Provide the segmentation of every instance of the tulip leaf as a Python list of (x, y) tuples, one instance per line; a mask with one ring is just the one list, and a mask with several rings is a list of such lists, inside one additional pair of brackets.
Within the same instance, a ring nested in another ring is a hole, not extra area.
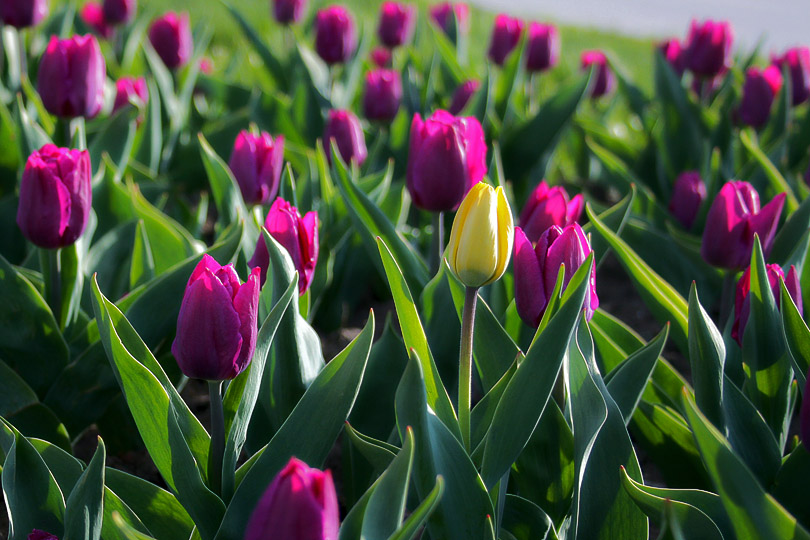
[[(620, 201), (615, 205), (604, 211), (599, 216), (603, 223), (620, 236), (631, 210), (637, 191), (636, 185), (632, 185), (629, 193)], [(582, 227), (583, 231), (590, 239), (591, 247), (595, 255), (595, 259), (597, 262), (597, 269), (605, 259), (609, 249), (609, 244), (605, 241), (601, 235), (590, 235), (594, 227), (590, 221)]]
[(437, 476), (435, 485), (432, 490), (412, 513), (408, 517), (399, 529), (387, 539), (389, 540), (415, 540), (425, 523), (435, 510), (442, 498), (444, 491), (445, 482), (442, 476)]
[(810, 332), (787, 289), (783, 280), (780, 284), (781, 302), (781, 315), (785, 340), (789, 355), (792, 361), (794, 375), (799, 383), (799, 387), (803, 392), (806, 385), (806, 376), (810, 367)]
[(119, 513), (115, 513), (112, 517), (115, 526), (118, 530), (125, 540), (155, 540), (154, 538), (134, 528), (124, 520)]
[(460, 84), (467, 80), (472, 78), (468, 72), (464, 69), (459, 61), (455, 50), (453, 44), (445, 33), (438, 27), (434, 24), (429, 24), (430, 33), (437, 51), (444, 65), (447, 69), (455, 86)]
[(810, 509), (806, 503), (807, 499), (805, 490), (806, 480), (810, 474), (810, 454), (804, 441), (785, 458), (770, 492), (777, 500), (782, 505), (797, 518), (801, 525), (807, 528), (810, 523)]
[(16, 130), (20, 153), (21, 163), (24, 163), (33, 152), (39, 150), (47, 144), (52, 143), (50, 138), (45, 131), (35, 120), (31, 118), (23, 103), (21, 94), (18, 93), (16, 103)]
[(780, 228), (774, 239), (769, 257), (773, 261), (775, 261), (783, 265), (790, 259), (793, 252), (800, 247), (797, 241), (807, 231), (810, 226), (810, 197), (803, 201), (796, 211), (791, 213), (785, 222)]
[(276, 57), (272, 51), (266, 44), (259, 33), (237, 9), (229, 3), (222, 1), (221, 3), (226, 7), (231, 15), (238, 24), (247, 40), (254, 48), (262, 60), (269, 74), (279, 86), (280, 90), (285, 91), (289, 88), (289, 83), (286, 70), (281, 61)]
[(690, 290), (689, 301), (688, 339), (689, 345), (689, 356), (696, 401), (699, 407), (718, 429), (724, 429), (725, 424), (723, 409), (723, 376), (726, 357), (726, 350), (722, 335), (713, 322), (701, 304), (698, 296), (697, 285), (693, 282)]
[(786, 193), (786, 210), (791, 214), (799, 208), (798, 200), (790, 185), (774, 164), (763, 151), (747, 130), (740, 131), (740, 141), (745, 149), (749, 152), (762, 169), (771, 186), (774, 193)]
[(119, 181), (124, 175), (131, 157), (137, 130), (135, 117), (138, 113), (134, 107), (127, 106), (114, 113), (104, 124), (102, 128), (94, 136), (88, 148), (92, 167), (96, 170), (103, 165), (103, 155), (106, 154), (115, 166), (116, 173), (115, 181)]
[(502, 528), (510, 532), (516, 540), (557, 540), (557, 535), (552, 520), (540, 507), (525, 498), (512, 494), (506, 494)]
[(130, 268), (130, 290), (136, 288), (140, 285), (151, 281), (155, 275), (155, 266), (150, 243), (142, 220), (138, 220), (135, 231), (134, 244), (132, 248), (132, 258)]
[[(521, 352), (517, 359), (501, 378), (484, 396), (473, 408), (470, 415), (471, 431), (471, 448), (474, 449), (473, 456), (483, 451), (485, 437), (491, 425), (502, 396), (512, 378), (517, 370), (518, 364), (522, 362), (524, 358)], [(480, 328), (478, 325), (474, 325), (476, 329)]]
[(81, 475), (67, 499), (65, 513), (65, 525), (64, 540), (99, 540), (101, 535), (105, 487), (105, 467), (106, 451), (103, 440), (99, 437), (97, 449), (89, 465)]
[(499, 117), (504, 119), (506, 124), (509, 106), (513, 96), (516, 90), (523, 87), (526, 74), (525, 61), (525, 57), (527, 53), (527, 37), (526, 33), (521, 32), (519, 43), (507, 57), (498, 77), (494, 93), (496, 111)]
[(361, 383), (371, 348), (374, 331), (374, 319), (372, 311), (365, 328), (341, 353), (329, 362), (312, 383), (285, 422), (268, 444), (237, 471), (238, 486), (229, 505), (215, 540), (242, 540), (249, 517), (273, 477), (281, 470), (291, 457), (295, 456), (314, 467), (321, 467), (351, 411)]
[(395, 458), (400, 449), (388, 443), (374, 439), (357, 431), (348, 422), (345, 426), (345, 432), (352, 444), (359, 452), (372, 466), (377, 471), (384, 471)]

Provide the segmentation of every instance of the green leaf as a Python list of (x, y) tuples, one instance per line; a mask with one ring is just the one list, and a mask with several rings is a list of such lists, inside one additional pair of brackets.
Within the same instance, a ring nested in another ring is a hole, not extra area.
[(799, 387), (803, 392), (806, 385), (806, 375), (810, 366), (810, 331), (799, 312), (795, 303), (786, 288), (782, 280), (780, 285), (781, 297), (781, 314), (784, 336), (789, 355), (792, 361), (794, 375), (799, 383)]
[(50, 138), (42, 127), (30, 116), (23, 103), (22, 94), (18, 93), (16, 102), (15, 115), (17, 127), (16, 132), (18, 135), (17, 139), (20, 147), (19, 149), (22, 163), (24, 163), (33, 152), (52, 142)]
[(399, 529), (387, 539), (390, 540), (415, 540), (422, 529), (422, 527), (435, 510), (442, 498), (444, 491), (445, 482), (442, 476), (437, 476), (435, 486), (419, 505), (408, 517)]
[(524, 358), (521, 352), (518, 360), (514, 361), (512, 365), (496, 384), (495, 384), (473, 408), (471, 412), (471, 447), (474, 449), (473, 456), (479, 455), (479, 451), (483, 452), (483, 445), (486, 435), (490, 428), (494, 417), (503, 394), (517, 370), (519, 364)]
[(521, 39), (513, 51), (508, 57), (499, 74), (495, 89), (495, 100), (496, 110), (500, 118), (506, 118), (508, 109), (512, 97), (516, 90), (523, 87), (526, 73), (525, 66), (526, 45), (527, 39), (525, 34), (521, 32)]
[(543, 510), (532, 502), (526, 499), (513, 494), (507, 494), (502, 527), (511, 533), (516, 540), (558, 540), (553, 523)]
[(696, 285), (693, 281), (690, 291), (689, 300), (689, 334), (688, 338), (689, 346), (689, 356), (696, 401), (699, 407), (718, 429), (724, 429), (725, 424), (723, 413), (723, 377), (726, 354), (725, 346), (721, 332), (717, 328), (701, 304), (698, 295)]
[(223, 1), (222, 3), (228, 10), (231, 15), (238, 24), (247, 40), (254, 48), (261, 58), (268, 72), (281, 89), (283, 91), (289, 88), (289, 83), (286, 70), (279, 59), (274, 55), (272, 51), (266, 44), (258, 32), (245, 18), (237, 9), (228, 3)]
[(742, 130), (740, 133), (740, 140), (744, 148), (748, 151), (763, 170), (769, 182), (774, 193), (786, 193), (786, 208), (789, 214), (795, 212), (799, 207), (798, 200), (790, 185), (771, 161), (751, 136), (749, 130)]
[(103, 166), (103, 156), (107, 154), (114, 165), (117, 172), (114, 181), (119, 181), (123, 176), (129, 163), (136, 136), (136, 118), (138, 111), (132, 107), (126, 107), (116, 112), (104, 122), (103, 126), (94, 136), (88, 148), (92, 165), (97, 169)]
[(794, 449), (784, 460), (778, 474), (770, 491), (774, 498), (796, 517), (805, 528), (810, 524), (810, 507), (806, 504), (807, 500), (805, 490), (806, 483), (805, 479), (810, 475), (810, 454), (804, 442)]
[(797, 247), (797, 240), (807, 231), (810, 226), (810, 198), (806, 198), (795, 212), (791, 213), (785, 222), (780, 228), (774, 239), (769, 258), (781, 264), (785, 264)]
[(366, 459), (376, 471), (384, 471), (394, 459), (400, 449), (388, 443), (374, 439), (357, 431), (348, 422), (345, 426), (345, 432), (352, 444)]
[(155, 265), (151, 246), (142, 220), (139, 220), (136, 226), (135, 233), (134, 245), (132, 249), (132, 256), (129, 279), (130, 289), (136, 289), (139, 285), (150, 282), (155, 276)]
[(102, 439), (98, 437), (98, 447), (89, 465), (78, 480), (66, 502), (64, 540), (99, 540), (101, 535), (104, 502), (105, 468), (106, 450)]
[[(636, 188), (633, 184), (629, 193), (615, 205), (606, 210), (599, 215), (599, 219), (620, 237), (636, 196)], [(582, 227), (584, 233), (590, 237), (591, 246), (598, 266), (604, 261), (609, 249), (609, 245), (601, 235), (590, 235), (594, 227), (592, 223), (589, 222)]]

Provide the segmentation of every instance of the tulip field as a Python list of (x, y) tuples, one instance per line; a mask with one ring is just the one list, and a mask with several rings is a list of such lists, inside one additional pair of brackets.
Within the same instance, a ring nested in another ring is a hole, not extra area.
[[(268, 1), (259, 20), (252, 3), (198, 1), (201, 11), (145, 0), (0, 0), (0, 481), (5, 512), (0, 512), (0, 540), (810, 540), (810, 449), (810, 335), (803, 308), (810, 300), (810, 47), (774, 51), (740, 46), (728, 21), (694, 20), (682, 34), (636, 50), (632, 59), (581, 40), (575, 62), (555, 24), (500, 13), (492, 19), (462, 3)], [(238, 29), (238, 40), (222, 40), (218, 27)], [(215, 4), (222, 21), (202, 17)]]

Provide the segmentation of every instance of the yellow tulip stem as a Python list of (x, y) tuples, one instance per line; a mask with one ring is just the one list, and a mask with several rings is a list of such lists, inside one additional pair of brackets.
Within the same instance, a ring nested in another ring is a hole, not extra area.
[(463, 444), (469, 454), (472, 450), (471, 446), (470, 425), (471, 393), (472, 373), (473, 339), (474, 322), (479, 288), (467, 286), (462, 321), (459, 367), (458, 417)]

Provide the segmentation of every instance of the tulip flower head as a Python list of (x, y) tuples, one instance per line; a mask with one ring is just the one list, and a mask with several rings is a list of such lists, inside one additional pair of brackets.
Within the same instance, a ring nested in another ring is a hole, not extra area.
[(106, 65), (97, 40), (91, 35), (73, 36), (64, 40), (52, 37), (40, 61), (37, 82), (37, 88), (46, 109), (54, 115), (67, 118), (82, 116), (92, 118), (101, 110), (103, 103), (103, 93), (106, 76)]
[(487, 172), (486, 157), (487, 151), (483, 130), (479, 122), (474, 117), (457, 117), (440, 109), (424, 122), (419, 114), (415, 114), (411, 128), (408, 162), (406, 176), (408, 190), (415, 205), (420, 208), (436, 212), (455, 210), (473, 186), (480, 182)]
[(2, 19), (3, 24), (18, 28), (24, 28), (38, 25), (48, 15), (48, 0), (2, 0), (0, 3), (0, 19)]
[(416, 17), (416, 10), (415, 6), (397, 2), (387, 1), (382, 4), (378, 29), (378, 35), (382, 43), (390, 49), (400, 46), (410, 41), (414, 33)]
[(681, 224), (686, 230), (691, 228), (697, 215), (701, 205), (706, 198), (707, 194), (706, 186), (702, 179), (698, 171), (689, 171), (681, 174), (677, 179), (674, 186), (672, 196), (668, 207), (670, 212)]
[(560, 47), (560, 38), (556, 27), (551, 24), (544, 24), (536, 22), (530, 22), (528, 30), (528, 37), (526, 63), (527, 70), (531, 72), (542, 72), (555, 66), (558, 60)]
[(279, 188), (284, 158), (284, 136), (279, 136), (274, 140), (268, 132), (262, 132), (257, 135), (245, 130), (239, 133), (235, 141), (229, 162), (229, 166), (234, 175), (240, 188), (243, 198), (248, 205), (264, 204), (275, 198)]
[(347, 62), (353, 55), (357, 47), (357, 38), (354, 19), (346, 8), (337, 5), (321, 9), (317, 14), (315, 23), (316, 39), (315, 47), (318, 54), (327, 64), (332, 65)]
[(525, 25), (523, 21), (518, 18), (514, 18), (504, 14), (499, 14), (495, 19), (489, 53), (489, 58), (497, 65), (502, 66), (509, 54), (515, 49), (519, 42)]
[[(550, 301), (557, 281), (560, 265), (565, 265), (562, 291), (567, 286), (571, 278), (586, 260), (592, 251), (588, 240), (579, 224), (574, 223), (562, 228), (555, 225), (546, 230), (540, 238), (535, 247), (520, 227), (515, 229), (514, 257), (515, 299), (517, 311), (521, 318), (527, 325), (537, 328)], [(588, 292), (585, 298), (584, 309), (589, 321), (599, 304), (595, 286), (595, 265), (589, 279)]]
[(143, 77), (137, 78), (127, 77), (123, 77), (116, 82), (116, 96), (114, 104), (113, 111), (117, 111), (131, 103), (133, 99), (145, 105), (148, 101), (149, 96), (147, 84)]
[[(264, 223), (264, 227), (273, 238), (287, 250), (299, 275), (299, 294), (304, 294), (311, 284), (317, 262), (319, 248), (318, 231), (318, 217), (316, 212), (312, 211), (302, 217), (296, 208), (281, 198), (277, 198), (272, 205)], [(249, 266), (259, 266), (261, 283), (265, 283), (269, 262), (269, 255), (264, 238), (260, 236), (253, 256), (249, 262)]]
[(451, 103), (448, 112), (453, 115), (457, 115), (462, 112), (474, 94), (476, 93), (482, 84), (476, 80), (468, 80), (457, 87), (453, 95)]
[(786, 195), (782, 192), (760, 210), (759, 195), (750, 183), (739, 181), (733, 181), (725, 184), (712, 203), (708, 213), (701, 246), (701, 253), (704, 260), (713, 266), (730, 269), (741, 269), (749, 265), (755, 234), (759, 236), (765, 256), (769, 254), (778, 225)]
[(79, 15), (83, 23), (95, 34), (104, 39), (108, 40), (113, 37), (114, 29), (107, 21), (104, 17), (101, 4), (94, 2), (87, 2), (82, 8)]
[(350, 110), (330, 110), (325, 128), (323, 140), (328, 162), (332, 163), (331, 146), (332, 139), (336, 142), (340, 156), (347, 164), (354, 160), (360, 167), (365, 161), (368, 154), (363, 130), (359, 120)]
[(685, 70), (684, 50), (681, 43), (678, 39), (673, 38), (662, 42), (658, 44), (658, 48), (661, 52), (664, 58), (678, 75), (682, 75)]
[(783, 79), (780, 69), (776, 66), (772, 65), (762, 70), (756, 67), (747, 69), (742, 98), (738, 111), (739, 118), (744, 124), (759, 128), (766, 124), (770, 116), (771, 107), (783, 84)]
[(615, 85), (615, 77), (609, 66), (606, 55), (602, 51), (596, 50), (582, 52), (581, 58), (581, 66), (584, 71), (593, 67), (595, 71), (590, 84), (590, 94), (592, 98), (597, 98), (612, 92)]
[(403, 92), (401, 78), (398, 71), (385, 69), (379, 69), (367, 72), (365, 91), (363, 103), (364, 114), (367, 119), (381, 122), (390, 123), (396, 116), (401, 104)]
[(259, 501), (248, 522), (244, 540), (264, 540), (271, 538), (290, 540), (338, 540), (339, 516), (337, 497), (330, 471), (325, 472), (312, 468), (296, 458), (291, 458), (285, 468), (276, 476)]
[(57, 536), (47, 532), (37, 529), (33, 529), (31, 533), (28, 535), (27, 540), (59, 540)]
[(733, 31), (731, 25), (728, 21), (719, 21), (707, 20), (702, 23), (692, 20), (688, 36), (683, 51), (685, 66), (697, 76), (711, 78), (726, 70), (729, 66), (731, 49), (733, 41)]
[(462, 34), (467, 34), (469, 30), (469, 7), (464, 3), (459, 3), (443, 2), (430, 8), (430, 14), (431, 18), (445, 33), (449, 35), (452, 27), (452, 19), (454, 15), (457, 29)]
[(376, 66), (380, 68), (386, 68), (390, 67), (392, 60), (392, 56), (390, 50), (384, 47), (375, 47), (370, 54), (370, 59), (372, 63)]
[(565, 189), (561, 186), (549, 187), (545, 181), (541, 181), (529, 197), (525, 207), (521, 213), (519, 222), (522, 230), (532, 242), (536, 242), (545, 231), (552, 226), (564, 227), (578, 221), (581, 216), (584, 206), (584, 198), (579, 194), (570, 199)]
[(495, 188), (481, 181), (473, 187), (461, 203), (453, 223), (449, 242), (447, 246), (446, 257), (452, 271), (466, 287), (480, 287), (498, 280), (506, 270), (511, 256), (514, 228), (512, 213), (502, 187)]
[(300, 21), (304, 13), (306, 6), (306, 0), (273, 0), (273, 12), (276, 19), (280, 24), (288, 25)]
[[(742, 347), (744, 333), (750, 314), (750, 290), (751, 270), (748, 266), (736, 286), (734, 320), (730, 336)], [(802, 294), (798, 275), (795, 267), (791, 265), (786, 278), (781, 267), (775, 264), (767, 264), (766, 269), (771, 292), (778, 309), (781, 302), (780, 280), (784, 281), (789, 294), (793, 300), (800, 314), (803, 312)]]
[(104, 19), (110, 24), (117, 25), (127, 23), (133, 19), (136, 13), (137, 8), (137, 4), (136, 0), (104, 0), (103, 5), (103, 11)]
[(798, 105), (806, 101), (810, 98), (810, 47), (805, 46), (792, 48), (788, 50), (781, 56), (772, 57), (772, 62), (781, 69), (786, 65), (790, 76), (792, 95), (792, 101), (793, 105)]
[(254, 267), (246, 282), (242, 284), (233, 265), (221, 266), (207, 253), (197, 265), (188, 281), (178, 316), (177, 331), (171, 350), (181, 370), (187, 377), (212, 381), (231, 380), (241, 373), (251, 361), (256, 346), (260, 269)]
[(193, 41), (188, 13), (178, 14), (174, 12), (169, 12), (154, 21), (149, 30), (149, 37), (150, 43), (168, 68), (174, 70), (181, 68), (188, 62), (193, 52)]
[(49, 144), (30, 155), (26, 163), (21, 182), (18, 209), (16, 221), (24, 236), (35, 245), (43, 248), (54, 249), (72, 245), (84, 232), (89, 216), (92, 202), (90, 157), (88, 151), (70, 150)]

